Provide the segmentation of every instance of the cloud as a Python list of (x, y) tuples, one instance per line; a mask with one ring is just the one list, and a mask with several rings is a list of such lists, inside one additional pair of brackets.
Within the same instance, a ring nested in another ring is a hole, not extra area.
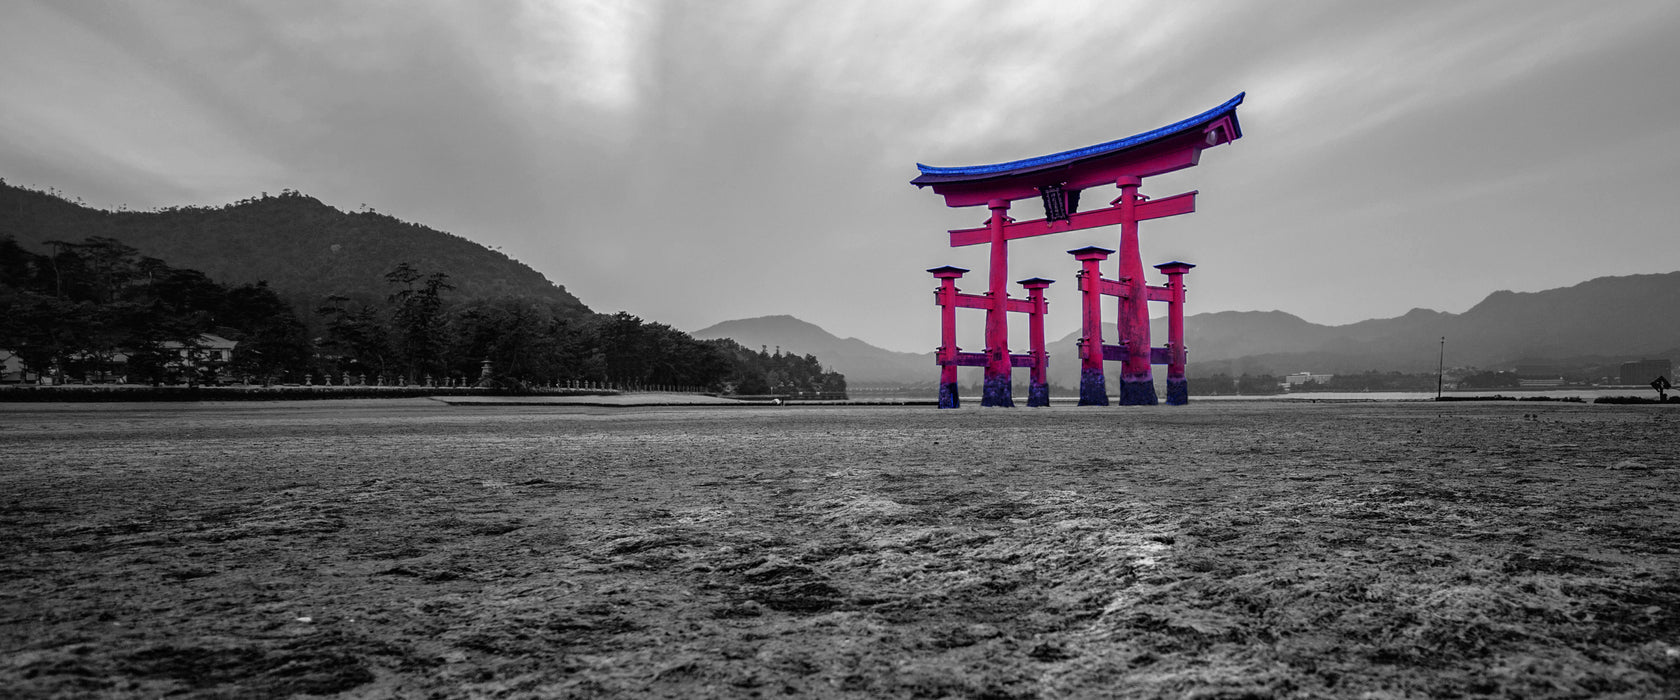
[[(841, 333), (900, 348), (927, 346), (934, 317), (924, 268), (949, 263), (983, 270), (984, 250), (947, 248), (943, 230), (976, 224), (985, 212), (955, 211), (907, 184), (917, 161), (941, 166), (996, 162), (1098, 143), (1183, 119), (1246, 89), (1243, 141), (1208, 152), (1201, 167), (1146, 182), (1153, 195), (1202, 189), (1201, 212), (1147, 227), (1144, 254), (1198, 261), (1191, 309), (1284, 308), (1316, 320), (1342, 322), (1424, 306), (1467, 308), (1496, 277), (1505, 288), (1543, 288), (1680, 256), (1680, 245), (1650, 227), (1676, 213), (1659, 183), (1673, 184), (1677, 134), (1662, 120), (1680, 98), (1666, 87), (1680, 5), (1631, 1), (1589, 13), (1570, 3), (1247, 3), (705, 2), (160, 2), (17, 3), (0, 29), (0, 88), (0, 176), (136, 206), (222, 202), (291, 186), (348, 209), (363, 204), (505, 249), (606, 311), (622, 309), (688, 329), (752, 314), (793, 313)], [(1109, 231), (1012, 247), (1018, 276), (1071, 277), (1065, 249), (1113, 239)], [(1532, 240), (1566, 251), (1575, 259), (1498, 267), (1501, 249)], [(1571, 191), (1592, 195), (1592, 213), (1538, 216)], [(1606, 241), (1599, 253), (1570, 238), (1596, 215)], [(1072, 284), (1051, 287), (1055, 308), (1076, 309)], [(1418, 285), (1421, 267), (1445, 275), (1436, 284)], [(1070, 329), (1078, 320), (1064, 312), (1051, 322)], [(1322, 274), (1291, 274), (1308, 261)]]
[(582, 108), (600, 112), (601, 126), (610, 131), (614, 122), (637, 112), (647, 91), (645, 80), (649, 41), (656, 19), (651, 5), (620, 0), (594, 0), (564, 3), (523, 0), (512, 24), (520, 30), (512, 37), (510, 62), (514, 77), (537, 94), (531, 105), (541, 111)]
[[(206, 193), (231, 194), (218, 188), (218, 182), (276, 173), (281, 167), (244, 143), (242, 135), (219, 119), (197, 93), (155, 62), (81, 16), (58, 14), (57, 7), (19, 5), (0, 35), (7, 63), (15, 67), (0, 76), (0, 93), (5, 94), (5, 108), (0, 110), (0, 132), (12, 135), (0, 143), (9, 155), (26, 157), (67, 180), (86, 183), (105, 172), (107, 181), (91, 188), (108, 192), (144, 189), (117, 186), (112, 180), (146, 183), (172, 196)], [(62, 53), (64, 46), (75, 46), (74, 52)]]

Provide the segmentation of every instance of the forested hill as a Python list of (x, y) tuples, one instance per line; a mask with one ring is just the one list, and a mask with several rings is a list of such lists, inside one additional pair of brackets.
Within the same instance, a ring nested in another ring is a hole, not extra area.
[(591, 311), (567, 290), (526, 265), (462, 237), (373, 212), (346, 213), (295, 191), (256, 197), (217, 208), (179, 207), (147, 212), (98, 210), (53, 195), (0, 182), (0, 238), (10, 236), (27, 249), (49, 253), (49, 241), (79, 242), (94, 237), (111, 238), (177, 267), (194, 269), (226, 284), (250, 284), (262, 281), (299, 309), (311, 309), (331, 294), (367, 303), (384, 298), (390, 291), (385, 275), (399, 263), (407, 263), (420, 270), (446, 273), (458, 299), (514, 297), (543, 300), (567, 315), (584, 316)]

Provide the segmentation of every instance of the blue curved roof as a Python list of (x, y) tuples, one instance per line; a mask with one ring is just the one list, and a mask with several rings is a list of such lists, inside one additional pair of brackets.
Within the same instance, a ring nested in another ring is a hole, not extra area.
[(1058, 165), (1122, 150), (1204, 126), (1234, 111), (1243, 102), (1245, 91), (1216, 107), (1194, 116), (1167, 126), (1109, 142), (1037, 157), (1001, 163), (974, 166), (940, 167), (916, 164), (923, 176), (936, 176), (925, 180), (921, 177), (911, 182), (924, 185), (930, 181), (1023, 171)]

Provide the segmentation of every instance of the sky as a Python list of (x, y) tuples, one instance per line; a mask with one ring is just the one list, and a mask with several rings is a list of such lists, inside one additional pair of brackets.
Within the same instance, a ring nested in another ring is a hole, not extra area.
[[(1141, 191), (1154, 198), (1199, 189), (1197, 213), (1141, 224), (1142, 262), (1190, 261), (1188, 313), (1278, 309), (1324, 325), (1398, 316), (1416, 307), (1461, 313), (1495, 290), (1540, 291), (1603, 276), (1680, 271), (1680, 40), (1680, 2), (1608, 2), (943, 2), (400, 0), (0, 2), (0, 178), (106, 208), (217, 205), (290, 187), (348, 212), (368, 208), (472, 239), (532, 266), (600, 312), (624, 311), (691, 331), (727, 320), (785, 313), (892, 350), (930, 352), (940, 335), (929, 267), (971, 268), (964, 291), (985, 291), (986, 247), (950, 248), (945, 230), (981, 225), (985, 208), (947, 208), (937, 195), (910, 185), (918, 163), (951, 166), (1004, 162), (1114, 140), (1193, 116), (1244, 91), (1241, 140), (1205, 151), (1197, 167), (1145, 180)], [(1119, 245), (1114, 227), (1012, 242), (1011, 277), (1050, 277), (1051, 337), (1078, 330), (1075, 247)], [(1119, 193), (1099, 187), (1085, 193), (1086, 209)], [(979, 311), (959, 317), (966, 338), (983, 323)], [(1019, 220), (1042, 215), (1030, 200), (1010, 212)]]

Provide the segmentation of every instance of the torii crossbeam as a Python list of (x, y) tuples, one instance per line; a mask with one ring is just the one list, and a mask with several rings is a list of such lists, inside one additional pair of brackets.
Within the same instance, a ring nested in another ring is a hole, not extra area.
[[(934, 189), (950, 207), (987, 206), (992, 214), (986, 227), (949, 231), (952, 247), (990, 244), (990, 259), (983, 406), (1012, 406), (1007, 314), (1009, 308), (1007, 242), (1012, 240), (1113, 225), (1121, 226), (1117, 280), (1082, 279), (1088, 295), (1106, 294), (1119, 298), (1117, 325), (1121, 336), (1117, 346), (1102, 347), (1100, 308), (1093, 329), (1087, 303), (1080, 402), (1097, 395), (1107, 404), (1102, 372), (1103, 357), (1114, 355), (1122, 362), (1120, 404), (1157, 404), (1150, 364), (1156, 359), (1169, 366), (1169, 403), (1183, 403), (1187, 394), (1181, 321), (1173, 326), (1168, 345), (1157, 354), (1150, 349), (1148, 301), (1177, 301), (1171, 312), (1182, 318), (1182, 276), (1192, 265), (1175, 262), (1162, 267), (1172, 280), (1168, 287), (1147, 286), (1138, 241), (1138, 222), (1194, 212), (1197, 191), (1152, 200), (1138, 193), (1142, 179), (1198, 165), (1201, 151), (1242, 137), (1236, 113), (1246, 94), (1239, 94), (1215, 108), (1173, 124), (1115, 141), (1038, 157), (988, 165), (953, 167), (917, 166), (921, 174), (910, 183)], [(1081, 191), (1106, 183), (1117, 186), (1121, 193), (1107, 208), (1078, 212)], [(1013, 201), (1038, 197), (1044, 202), (1045, 218), (1017, 223), (1006, 215)], [(1095, 263), (1087, 261), (1087, 270), (1095, 270)]]

